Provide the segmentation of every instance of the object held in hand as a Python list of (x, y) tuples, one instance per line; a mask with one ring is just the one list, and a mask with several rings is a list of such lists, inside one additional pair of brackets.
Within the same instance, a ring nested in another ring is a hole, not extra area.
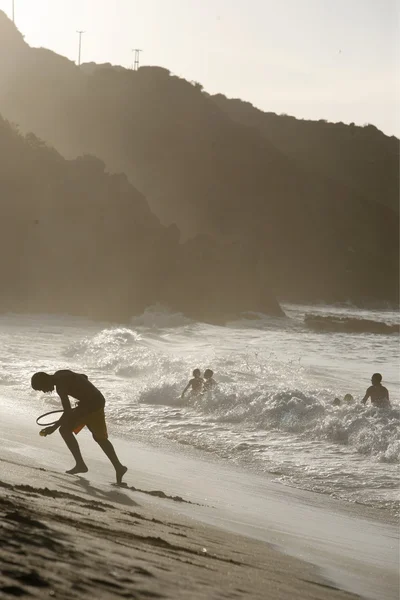
[[(40, 422), (46, 417), (55, 414), (60, 414), (64, 412), (63, 410), (53, 410), (55, 411), (50, 411), (39, 416), (36, 420), (37, 425), (38, 425), (45, 428), (50, 427), (58, 423), (59, 419), (58, 417), (55, 421), (45, 422)], [(42, 435), (41, 431), (39, 435)], [(42, 434), (44, 435), (48, 435), (46, 434)]]
[(48, 435), (52, 434), (55, 430), (54, 426), (48, 426), (40, 431), (39, 434), (40, 436), (45, 437)]

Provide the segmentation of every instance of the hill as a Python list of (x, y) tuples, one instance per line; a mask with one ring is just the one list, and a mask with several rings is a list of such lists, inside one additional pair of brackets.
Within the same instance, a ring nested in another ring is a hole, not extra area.
[[(0, 109), (7, 118), (20, 124), (23, 131), (33, 131), (71, 159), (80, 154), (92, 154), (100, 157), (111, 171), (123, 171), (147, 199), (151, 208), (165, 225), (176, 223), (186, 239), (199, 234), (211, 236), (214, 244), (229, 244), (237, 289), (243, 290), (249, 283), (243, 277), (247, 269), (258, 276), (262, 289), (269, 281), (282, 299), (296, 301), (352, 301), (358, 303), (398, 302), (399, 267), (398, 250), (399, 237), (397, 217), (389, 199), (384, 206), (364, 191), (369, 187), (350, 185), (346, 176), (337, 176), (333, 167), (329, 174), (305, 159), (270, 140), (260, 128), (242, 122), (201, 90), (200, 86), (170, 75), (167, 70), (156, 67), (143, 67), (136, 72), (106, 65), (91, 64), (80, 67), (48, 50), (30, 48), (10, 21), (0, 15)], [(210, 267), (219, 263), (218, 253), (208, 257)], [(368, 171), (368, 165), (360, 155), (357, 165)], [(384, 163), (391, 172), (389, 179), (394, 180), (392, 162)]]
[[(125, 319), (142, 312), (152, 304), (163, 303), (192, 317), (213, 321), (248, 310), (258, 310), (276, 315), (282, 314), (278, 304), (254, 270), (246, 269), (243, 275), (244, 289), (237, 291), (237, 279), (232, 274), (232, 250), (203, 236), (180, 245), (177, 226), (164, 227), (150, 210), (144, 198), (129, 182), (124, 174), (108, 174), (102, 161), (89, 155), (67, 160), (33, 134), (21, 135), (16, 128), (0, 117), (0, 203), (2, 214), (0, 222), (0, 275), (2, 286), (0, 309), (4, 311), (29, 311), (66, 313), (106, 319)], [(240, 266), (234, 264), (235, 271), (240, 278)]]
[(399, 141), (395, 136), (387, 136), (370, 123), (362, 127), (353, 124), (333, 123), (324, 120), (314, 121), (297, 119), (290, 116), (261, 111), (248, 102), (237, 99), (229, 99), (220, 93), (211, 97), (216, 104), (235, 121), (254, 128), (285, 154), (298, 161), (305, 167), (329, 178), (340, 182), (347, 186), (357, 194), (377, 203), (384, 204), (398, 213), (399, 209), (400, 160)]

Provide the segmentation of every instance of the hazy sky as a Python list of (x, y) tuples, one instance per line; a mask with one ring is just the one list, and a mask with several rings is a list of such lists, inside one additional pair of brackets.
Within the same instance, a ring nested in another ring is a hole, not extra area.
[[(187, 79), (199, 81), (210, 94), (220, 92), (230, 97), (240, 97), (267, 111), (290, 114), (302, 118), (374, 124), (388, 134), (400, 136), (400, 0), (15, 0), (15, 22), (30, 45), (47, 47), (76, 61), (78, 52), (78, 28), (86, 31), (82, 38), (82, 61), (108, 62), (130, 66), (132, 62), (132, 48), (142, 48), (141, 64), (160, 65)], [(12, 0), (0, 0), (0, 9), (11, 15)]]

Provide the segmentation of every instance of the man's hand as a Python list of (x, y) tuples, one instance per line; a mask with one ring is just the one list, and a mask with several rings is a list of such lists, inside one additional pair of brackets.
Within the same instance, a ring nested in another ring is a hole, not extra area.
[(49, 426), (41, 430), (39, 433), (40, 436), (45, 437), (48, 435), (51, 435), (57, 429), (58, 425), (54, 426), (53, 424), (53, 426)]

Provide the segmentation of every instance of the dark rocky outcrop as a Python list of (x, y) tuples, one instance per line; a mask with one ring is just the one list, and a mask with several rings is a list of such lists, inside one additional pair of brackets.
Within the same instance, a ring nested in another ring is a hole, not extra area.
[[(33, 131), (71, 159), (82, 153), (100, 156), (110, 170), (125, 172), (131, 181), (146, 197), (151, 208), (165, 226), (176, 223), (186, 239), (201, 233), (211, 237), (194, 240), (188, 247), (196, 256), (207, 255), (209, 248), (217, 252), (208, 257), (208, 266), (217, 264), (221, 245), (230, 244), (230, 268), (222, 269), (216, 278), (234, 280), (241, 295), (248, 293), (248, 279), (258, 278), (257, 286), (264, 291), (270, 281), (281, 298), (296, 301), (398, 302), (399, 287), (398, 222), (392, 199), (398, 170), (392, 157), (394, 141), (368, 129), (366, 142), (350, 143), (352, 127), (338, 125), (333, 136), (322, 136), (327, 124), (304, 124), (301, 143), (283, 129), (282, 137), (265, 135), (266, 127), (248, 122), (218, 99), (202, 92), (201, 87), (170, 75), (167, 70), (156, 67), (143, 67), (136, 72), (106, 65), (89, 64), (80, 67), (48, 50), (29, 48), (13, 25), (0, 12), (0, 111), (9, 119), (19, 123), (23, 131)], [(370, 170), (370, 157), (379, 156), (380, 169)], [(308, 159), (303, 156), (311, 148), (316, 159)], [(349, 162), (349, 154), (358, 158)]]
[(304, 318), (304, 323), (310, 328), (316, 331), (323, 332), (352, 333), (367, 333), (387, 335), (396, 333), (399, 334), (399, 325), (366, 319), (332, 316), (323, 316), (312, 314), (307, 314)]

